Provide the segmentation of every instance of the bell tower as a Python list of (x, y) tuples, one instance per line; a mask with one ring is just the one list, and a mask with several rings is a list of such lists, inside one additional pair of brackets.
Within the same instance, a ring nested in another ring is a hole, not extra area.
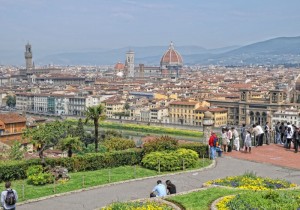
[(31, 70), (33, 68), (32, 59), (32, 51), (31, 46), (28, 42), (25, 47), (26, 51), (25, 52), (26, 68), (26, 70)]
[(134, 77), (134, 51), (130, 50), (126, 53), (126, 60), (125, 65), (127, 69), (127, 75), (125, 76), (130, 77)]

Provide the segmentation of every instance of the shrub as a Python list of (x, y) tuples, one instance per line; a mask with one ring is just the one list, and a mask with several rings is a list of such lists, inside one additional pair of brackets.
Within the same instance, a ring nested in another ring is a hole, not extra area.
[(188, 143), (181, 143), (177, 146), (180, 148), (189, 149), (194, 151), (198, 153), (199, 157), (199, 158), (203, 158), (203, 156), (206, 158), (208, 158), (208, 146), (204, 144), (199, 142), (195, 142), (191, 143), (190, 142)]
[(116, 137), (110, 137), (110, 138), (105, 140), (103, 144), (107, 149), (109, 151), (114, 151), (123, 150), (131, 148), (135, 148), (136, 146), (134, 141), (129, 139), (127, 139)]
[[(92, 153), (81, 156), (76, 156), (69, 158), (46, 158), (46, 164), (50, 165), (51, 167), (60, 166), (66, 167), (70, 172), (75, 171), (97, 170), (104, 168), (139, 164), (141, 161), (142, 151), (138, 149), (131, 149), (133, 150), (111, 152), (105, 153)], [(0, 163), (0, 182), (9, 180), (22, 179), (26, 178), (26, 171), (30, 166), (35, 165), (40, 165), (40, 159), (30, 159), (32, 160), (20, 161), (7, 161), (4, 163)]]
[(143, 201), (139, 201), (137, 202), (133, 202), (119, 203), (121, 202), (114, 203), (110, 205), (107, 207), (103, 207), (102, 210), (119, 210), (124, 209), (137, 210), (141, 210), (145, 209), (150, 210), (172, 210), (173, 208), (165, 204), (152, 201), (142, 202)]
[(195, 167), (197, 163), (198, 158), (198, 154), (194, 151), (185, 149), (180, 149), (172, 151), (153, 152), (146, 154), (142, 160), (142, 162), (143, 166), (147, 168), (152, 169), (158, 170), (160, 166), (160, 171), (173, 171), (182, 169), (184, 164), (184, 168), (188, 168)]
[(36, 166), (31, 166), (27, 169), (26, 173), (27, 177), (27, 180), (28, 184), (39, 185), (44, 185), (49, 183), (53, 183), (54, 179), (53, 175), (51, 173), (43, 171), (43, 167), (40, 165), (34, 165)]
[(167, 136), (160, 136), (162, 137), (158, 137), (153, 140), (147, 141), (149, 142), (144, 143), (143, 147), (143, 151), (145, 155), (146, 154), (157, 151), (172, 150), (176, 150), (177, 148), (178, 142), (179, 141), (171, 137)]

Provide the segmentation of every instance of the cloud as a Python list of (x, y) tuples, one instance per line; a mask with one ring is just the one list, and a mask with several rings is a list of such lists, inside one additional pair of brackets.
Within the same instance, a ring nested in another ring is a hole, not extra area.
[(126, 20), (133, 20), (134, 18), (134, 16), (132, 14), (124, 12), (114, 12), (116, 13), (113, 13), (112, 12), (111, 17), (118, 18)]

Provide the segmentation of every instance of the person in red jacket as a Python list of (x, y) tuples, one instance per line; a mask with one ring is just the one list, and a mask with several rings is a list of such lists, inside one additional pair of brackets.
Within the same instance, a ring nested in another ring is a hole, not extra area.
[(217, 137), (215, 133), (215, 132), (212, 131), (211, 134), (209, 141), (210, 153), (210, 157), (211, 159), (215, 159), (216, 149), (216, 145), (217, 147), (216, 142)]

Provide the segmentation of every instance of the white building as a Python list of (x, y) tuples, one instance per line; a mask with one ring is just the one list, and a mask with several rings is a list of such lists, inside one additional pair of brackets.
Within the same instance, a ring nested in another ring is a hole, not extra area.
[(299, 111), (295, 109), (286, 109), (288, 110), (278, 111), (273, 114), (272, 121), (272, 127), (274, 128), (277, 122), (286, 122), (284, 123), (290, 122), (292, 124), (296, 125), (298, 128), (300, 125), (300, 120)]

